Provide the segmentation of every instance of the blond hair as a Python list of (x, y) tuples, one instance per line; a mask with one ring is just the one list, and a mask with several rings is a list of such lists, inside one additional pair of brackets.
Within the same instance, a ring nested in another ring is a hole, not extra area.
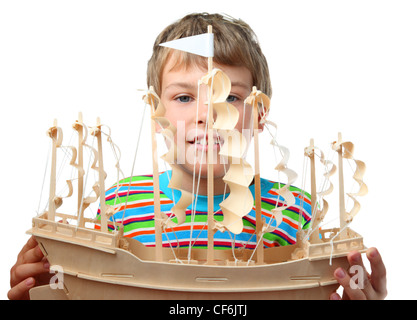
[(254, 86), (270, 97), (272, 93), (269, 71), (266, 59), (262, 52), (255, 34), (248, 24), (241, 20), (218, 14), (195, 13), (188, 15), (165, 28), (156, 39), (154, 44), (152, 56), (148, 63), (147, 78), (147, 84), (154, 87), (156, 92), (160, 95), (161, 91), (161, 76), (166, 63), (169, 57), (174, 56), (177, 58), (177, 65), (187, 67), (193, 64), (201, 66), (207, 66), (206, 60), (202, 57), (191, 54), (170, 49), (159, 45), (165, 42), (185, 37), (206, 33), (208, 25), (212, 25), (214, 36), (214, 56), (213, 60), (215, 64), (234, 66), (244, 66), (251, 72)]

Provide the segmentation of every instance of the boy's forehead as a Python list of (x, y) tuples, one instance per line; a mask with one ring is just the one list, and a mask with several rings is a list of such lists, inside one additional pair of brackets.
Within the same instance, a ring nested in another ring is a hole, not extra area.
[[(201, 73), (202, 77), (207, 71), (207, 60), (200, 57), (201, 59), (196, 59), (190, 63), (185, 63), (183, 59), (179, 59), (173, 55), (170, 55), (167, 59), (161, 75), (161, 79), (162, 87), (176, 87), (189, 88), (199, 85), (196, 83), (191, 83), (186, 79), (193, 73)], [(245, 66), (231, 66), (219, 65), (215, 63), (214, 67), (221, 69), (230, 77), (232, 83), (232, 87), (240, 87), (248, 91), (251, 91), (253, 84), (253, 78), (251, 72)]]
[(169, 54), (163, 67), (162, 75), (167, 73), (178, 72), (186, 72), (192, 69), (196, 68), (203, 72), (207, 69), (207, 60), (202, 57), (197, 57), (190, 59), (186, 59), (182, 53), (177, 54), (173, 53), (174, 54)]
[(178, 65), (177, 64), (167, 63), (161, 75), (161, 79), (162, 89), (175, 88), (180, 88), (191, 89), (197, 86), (199, 84), (195, 80), (191, 71), (197, 72), (202, 75), (204, 74), (204, 69), (190, 66), (186, 66), (182, 64)]

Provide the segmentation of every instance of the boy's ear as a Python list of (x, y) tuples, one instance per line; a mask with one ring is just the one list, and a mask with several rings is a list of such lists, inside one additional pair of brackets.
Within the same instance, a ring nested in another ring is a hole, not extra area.
[(259, 114), (258, 119), (258, 127), (259, 133), (263, 132), (265, 123), (261, 116)]
[(268, 100), (264, 108), (263, 104), (258, 104), (258, 127), (259, 133), (263, 132), (265, 125), (266, 121), (267, 123), (267, 119), (269, 112), (269, 99), (265, 94), (265, 96)]
[(267, 115), (265, 114), (258, 114), (258, 127), (259, 133), (263, 132), (266, 120)]
[(155, 132), (159, 134), (163, 129), (157, 120), (156, 122), (155, 120)]

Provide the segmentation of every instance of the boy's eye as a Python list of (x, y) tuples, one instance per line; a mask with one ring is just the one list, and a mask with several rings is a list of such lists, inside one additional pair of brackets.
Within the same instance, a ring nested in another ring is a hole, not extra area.
[[(175, 98), (175, 100), (181, 103), (188, 103), (192, 102), (192, 97), (190, 96), (185, 95), (183, 96), (179, 96)], [(231, 103), (233, 103), (237, 101), (239, 99), (235, 96), (231, 95), (230, 94), (226, 100), (226, 102)]]
[(237, 101), (239, 99), (235, 96), (229, 95), (227, 99), (226, 100), (227, 103), (232, 103)]
[(191, 102), (192, 98), (189, 96), (180, 96), (175, 99), (176, 100), (179, 102), (183, 103), (187, 103)]

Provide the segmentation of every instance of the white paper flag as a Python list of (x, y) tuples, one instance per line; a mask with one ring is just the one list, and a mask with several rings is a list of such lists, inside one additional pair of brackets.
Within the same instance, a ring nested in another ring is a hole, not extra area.
[(202, 34), (179, 39), (159, 44), (162, 46), (168, 47), (174, 49), (183, 51), (202, 56), (207, 57), (214, 57), (214, 33), (206, 33)]

